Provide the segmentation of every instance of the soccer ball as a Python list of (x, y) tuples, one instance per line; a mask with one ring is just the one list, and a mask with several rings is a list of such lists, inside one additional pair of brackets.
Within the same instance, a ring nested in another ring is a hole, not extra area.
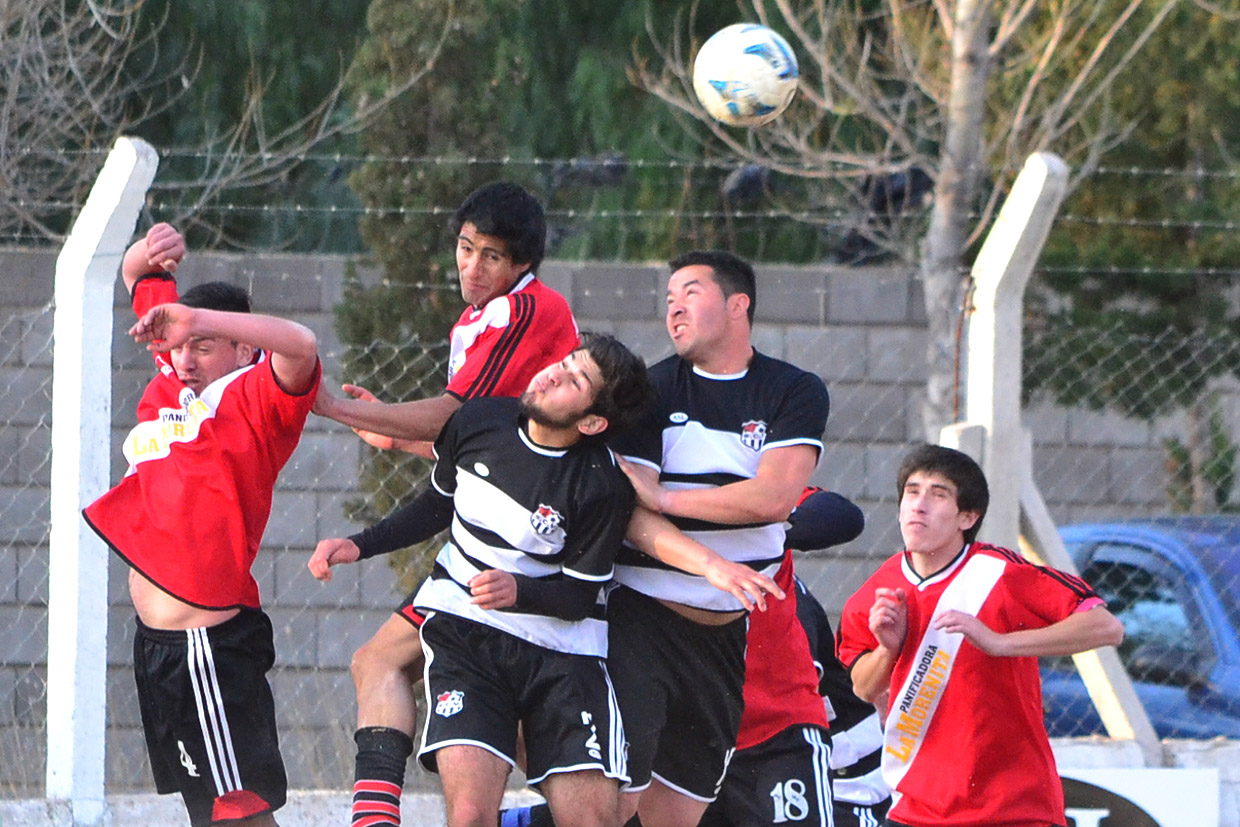
[(767, 27), (755, 24), (734, 24), (719, 30), (706, 41), (698, 52), (693, 68), (693, 81), (695, 94), (708, 113), (717, 120), (730, 126), (756, 126), (764, 124), (779, 116), (791, 101), (795, 93), (799, 74), (795, 55), (785, 39)]

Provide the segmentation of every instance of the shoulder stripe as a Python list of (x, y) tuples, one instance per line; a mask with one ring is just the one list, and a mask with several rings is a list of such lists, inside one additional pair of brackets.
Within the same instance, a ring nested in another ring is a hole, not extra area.
[(513, 313), (507, 326), (489, 355), (479, 374), (471, 384), (466, 394), (467, 398), (492, 395), (521, 340), (533, 322), (534, 310), (534, 298), (526, 293), (519, 292), (511, 296), (514, 304)]
[(1039, 566), (1013, 550), (986, 544), (984, 548), (1011, 563), (1017, 565), (1031, 566), (1074, 593), (1082, 599), (1097, 597), (1096, 593), (1085, 581), (1078, 577), (1048, 566)]
[(677, 473), (667, 472), (660, 475), (660, 483), (673, 483), (720, 486), (746, 480), (751, 478), (739, 474), (724, 472), (696, 473)]

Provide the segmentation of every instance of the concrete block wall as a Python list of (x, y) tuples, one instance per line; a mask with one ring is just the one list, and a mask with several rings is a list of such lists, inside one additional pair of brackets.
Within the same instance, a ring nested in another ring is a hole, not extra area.
[[(866, 511), (868, 526), (860, 539), (830, 554), (803, 560), (799, 569), (833, 614), (881, 558), (899, 548), (894, 502), (895, 469), (909, 445), (922, 440), (919, 409), (925, 377), (925, 325), (920, 286), (909, 269), (762, 266), (754, 339), (759, 349), (821, 374), (832, 392), (825, 453), (814, 481), (850, 496)], [(344, 569), (326, 586), (312, 579), (304, 565), (317, 539), (356, 530), (344, 514), (344, 503), (354, 497), (364, 446), (349, 430), (312, 416), (301, 444), (282, 476), (256, 575), (276, 628), (278, 663), (275, 684), (293, 787), (344, 788), (349, 785), (354, 703), (348, 668), (351, 653), (381, 624), (400, 597), (382, 560)], [(0, 660), (0, 795), (39, 795), (42, 785), (47, 579), (47, 502), (51, 356), (51, 252), (0, 251), (0, 359), (0, 625), (6, 645)], [(1057, 519), (1146, 512), (1162, 503), (1162, 489), (1140, 473), (1160, 465), (1159, 437), (1176, 423), (1136, 423), (1111, 415), (1038, 406), (1025, 417), (1035, 436), (1036, 476)], [(316, 331), (328, 379), (337, 384), (342, 348), (333, 328), (333, 308), (342, 298), (347, 261), (342, 257), (258, 256), (194, 254), (181, 267), (184, 285), (220, 278), (249, 287), (257, 310), (296, 319)], [(569, 299), (582, 328), (614, 332), (651, 362), (671, 352), (662, 321), (666, 272), (658, 265), (547, 262), (541, 276)], [(128, 608), (124, 566), (113, 558), (109, 585), (109, 791), (122, 792), (150, 787), (130, 674), (133, 612)], [(113, 477), (125, 471), (118, 447), (150, 370), (149, 356), (124, 335), (132, 316), (118, 286), (114, 316)], [(373, 283), (379, 275), (362, 267), (362, 282)]]

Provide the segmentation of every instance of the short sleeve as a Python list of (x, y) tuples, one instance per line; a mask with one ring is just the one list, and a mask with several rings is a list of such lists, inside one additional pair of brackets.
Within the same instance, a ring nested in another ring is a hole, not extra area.
[(576, 510), (574, 524), (568, 527), (562, 569), (567, 576), (578, 579), (603, 582), (611, 578), (616, 555), (624, 538), (634, 503), (634, 492), (626, 477), (616, 467), (595, 469), (594, 474), (607, 480), (609, 484), (596, 495), (582, 501)]
[(830, 410), (829, 394), (821, 378), (811, 373), (800, 372), (786, 393), (773, 421), (768, 423), (768, 434), (763, 450), (798, 444), (812, 444), (821, 452), (822, 440)]
[(869, 611), (873, 604), (874, 587), (868, 582), (846, 601), (837, 634), (836, 647), (838, 659), (849, 670), (860, 656), (877, 648), (878, 643), (869, 628)]
[(299, 394), (290, 394), (281, 387), (274, 374), (269, 354), (265, 354), (260, 362), (250, 369), (243, 378), (245, 396), (249, 410), (248, 418), (259, 421), (264, 432), (300, 432), (314, 402), (322, 372), (321, 363), (316, 363), (314, 378), (311, 386), (306, 392)]
[(659, 404), (648, 405), (640, 420), (616, 436), (609, 444), (616, 453), (625, 458), (657, 470), (661, 470), (663, 457), (662, 432), (662, 418), (658, 409)]
[(177, 302), (179, 295), (175, 278), (168, 272), (145, 274), (134, 284), (131, 295), (131, 305), (137, 318), (143, 317), (150, 309), (161, 304)]
[(1077, 611), (1105, 604), (1095, 591), (1080, 578), (1052, 568), (1039, 566), (1020, 558), (1018, 562), (1010, 562), (1003, 575), (1003, 584), (1009, 596), (1009, 618), (1014, 628), (1038, 628), (1061, 621)]

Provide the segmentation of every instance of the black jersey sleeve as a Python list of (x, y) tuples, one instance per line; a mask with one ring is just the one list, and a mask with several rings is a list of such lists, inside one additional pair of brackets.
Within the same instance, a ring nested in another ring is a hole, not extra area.
[(570, 578), (592, 582), (598, 584), (611, 578), (615, 558), (625, 535), (634, 504), (634, 490), (607, 450), (599, 451), (600, 458), (580, 486), (584, 495), (574, 508), (573, 521), (566, 531), (562, 571)]
[(802, 371), (797, 371), (779, 405), (774, 420), (768, 423), (769, 432), (765, 445), (766, 449), (793, 444), (812, 442), (820, 447), (830, 410), (829, 394), (824, 383), (817, 375)]
[(536, 578), (518, 574), (512, 574), (517, 584), (517, 595), (513, 610), (549, 616), (570, 621), (577, 621), (588, 617), (597, 603), (600, 586), (598, 582), (585, 581), (559, 575), (546, 578)]
[(395, 511), (379, 522), (348, 538), (358, 546), (361, 553), (359, 559), (364, 559), (403, 548), (428, 539), (451, 525), (453, 513), (453, 501), (432, 488), (428, 488), (411, 502)]

